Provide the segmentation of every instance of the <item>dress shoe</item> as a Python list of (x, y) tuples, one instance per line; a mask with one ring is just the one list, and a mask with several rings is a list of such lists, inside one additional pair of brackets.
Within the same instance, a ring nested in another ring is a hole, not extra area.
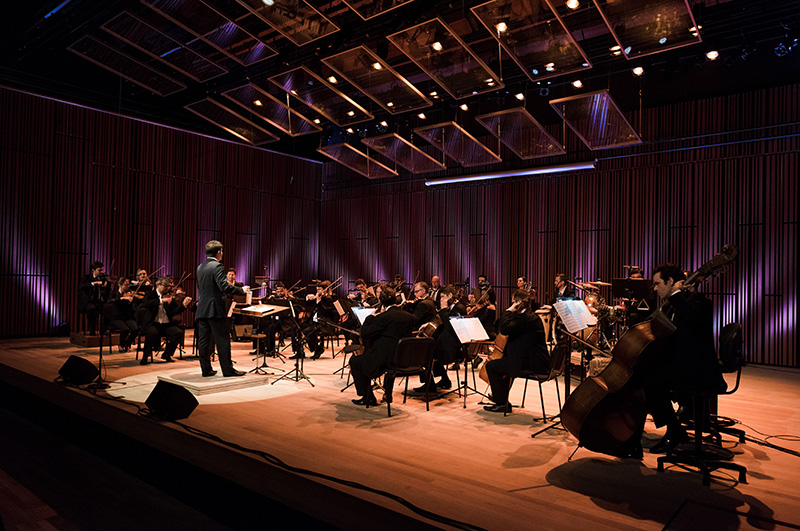
[(201, 375), (204, 377), (211, 377), (217, 374), (217, 371), (215, 370), (210, 370), (212, 371), (205, 372)]
[(653, 454), (657, 454), (668, 453), (676, 449), (678, 445), (682, 444), (688, 440), (685, 432), (681, 430), (672, 433), (668, 430), (667, 434), (648, 451)]
[(505, 405), (501, 404), (497, 404), (484, 406), (484, 410), (492, 412), (498, 412), (503, 413), (501, 412), (509, 413), (511, 412), (511, 408), (510, 404), (506, 403)]
[(421, 386), (413, 389), (414, 392), (419, 393), (432, 392), (436, 392), (437, 388), (437, 384), (432, 382), (429, 386), (429, 384), (424, 384)]
[(141, 365), (147, 365), (149, 363), (147, 359), (148, 358), (142, 358), (139, 363)]
[(366, 396), (359, 399), (353, 399), (352, 402), (353, 404), (361, 406), (365, 406), (368, 408), (372, 406), (377, 406), (377, 399), (373, 396)]
[(224, 377), (238, 377), (243, 376), (248, 373), (242, 371), (236, 370), (232, 370), (234, 371), (227, 374), (223, 374)]
[(452, 385), (452, 383), (449, 379), (449, 378), (445, 376), (438, 381), (440, 382), (436, 382), (435, 387), (438, 389), (451, 389)]
[(309, 358), (312, 360), (316, 360), (320, 358), (322, 353), (316, 353)]
[(288, 359), (301, 359), (305, 358), (305, 354), (303, 353), (298, 353), (294, 355), (289, 357)]

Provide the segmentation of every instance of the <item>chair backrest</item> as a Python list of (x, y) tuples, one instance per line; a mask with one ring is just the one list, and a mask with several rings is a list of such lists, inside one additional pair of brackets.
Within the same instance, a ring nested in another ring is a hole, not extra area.
[(394, 369), (399, 372), (406, 370), (418, 368), (429, 368), (432, 362), (435, 343), (434, 338), (422, 337), (410, 337), (400, 339), (395, 350), (394, 365)]
[(738, 371), (744, 363), (742, 332), (742, 327), (739, 323), (733, 322), (725, 326), (721, 331), (718, 339), (719, 343), (718, 351), (718, 355), (721, 368), (724, 373), (732, 373)]

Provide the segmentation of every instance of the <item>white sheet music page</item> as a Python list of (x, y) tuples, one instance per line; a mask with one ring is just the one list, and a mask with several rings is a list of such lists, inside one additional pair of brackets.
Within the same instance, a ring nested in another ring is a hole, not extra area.
[(364, 321), (368, 315), (375, 313), (376, 309), (374, 308), (357, 307), (353, 307), (352, 310), (358, 319), (363, 326)]
[(450, 318), (450, 322), (458, 338), (461, 343), (467, 343), (475, 341), (484, 341), (489, 339), (489, 336), (477, 317), (467, 318), (454, 316)]
[(346, 313), (342, 306), (341, 302), (337, 300), (336, 299), (333, 303), (333, 304), (339, 315), (339, 316), (343, 316)]
[(556, 302), (554, 306), (568, 332), (574, 334), (590, 326), (594, 326), (597, 322), (596, 318), (590, 313), (584, 301), (580, 300), (565, 300)]

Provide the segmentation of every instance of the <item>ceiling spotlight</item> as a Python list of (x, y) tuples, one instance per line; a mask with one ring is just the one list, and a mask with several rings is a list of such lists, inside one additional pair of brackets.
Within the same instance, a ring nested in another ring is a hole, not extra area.
[(428, 94), (433, 97), (434, 97), (438, 95), (438, 92), (437, 91), (433, 91)]
[(388, 102), (387, 105), (387, 107), (391, 107), (390, 108), (394, 106), (394, 103), (392, 102)]
[(254, 105), (258, 106), (262, 106), (263, 105), (261, 101), (257, 99), (258, 100), (253, 101)]
[(524, 94), (520, 92), (520, 93), (515, 94), (515, 98), (521, 101), (525, 99), (525, 98)]
[(416, 116), (419, 116), (417, 117), (423, 120), (426, 119), (426, 115), (424, 113), (420, 113)]
[(275, 2), (273, 1), (275, 0), (262, 0), (263, 3), (267, 6), (273, 6)]
[(338, 83), (338, 81), (336, 77), (332, 75), (327, 78), (330, 83), (334, 84)]
[(373, 69), (377, 70), (381, 70), (382, 69), (382, 65), (378, 62), (376, 62), (372, 64)]
[(312, 121), (316, 124), (322, 123), (321, 122), (319, 118), (318, 118), (316, 118)]
[(578, 88), (582, 88), (583, 86), (583, 84), (581, 80), (576, 80), (572, 82), (573, 87)]
[(555, 70), (555, 66), (552, 62), (545, 65), (545, 69), (550, 72), (554, 71)]
[(639, 77), (643, 75), (644, 74), (644, 70), (643, 67), (639, 66), (638, 66), (632, 69), (632, 71), (633, 75)]
[(711, 51), (706, 52), (705, 56), (709, 61), (713, 61), (719, 58), (719, 52), (715, 50), (709, 50)]
[(353, 112), (352, 110), (347, 112), (347, 115), (351, 117), (355, 115), (354, 110)]
[(436, 51), (441, 51), (443, 48), (441, 42), (437, 41), (432, 44), (432, 48)]
[(384, 121), (382, 121), (381, 120), (380, 125), (384, 127), (388, 127), (388, 122)]
[(507, 31), (508, 28), (506, 23), (504, 22), (500, 22), (495, 26), (498, 32), (498, 33), (502, 33), (506, 31)]
[(535, 68), (532, 69), (532, 73), (533, 75), (537, 75), (539, 74), (539, 70)]
[(354, 132), (352, 128), (347, 128), (346, 131), (348, 133), (353, 134)]
[(290, 91), (291, 94), (296, 95), (297, 95), (297, 94), (296, 90), (292, 89)]
[(665, 37), (663, 37), (658, 40), (658, 43), (663, 45), (664, 44), (667, 42), (667, 38)]
[(468, 105), (465, 103), (460, 105), (461, 110), (466, 111), (468, 111)]
[(566, 6), (570, 9), (574, 10), (578, 8), (580, 4), (578, 0), (567, 0), (566, 2)]

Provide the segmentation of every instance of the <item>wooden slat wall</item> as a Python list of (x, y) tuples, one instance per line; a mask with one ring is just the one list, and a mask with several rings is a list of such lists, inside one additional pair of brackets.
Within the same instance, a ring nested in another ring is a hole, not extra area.
[[(524, 274), (538, 287), (541, 299), (553, 294), (552, 278), (559, 271), (588, 280), (623, 277), (623, 264), (639, 265), (649, 271), (659, 263), (671, 260), (693, 270), (712, 257), (726, 242), (740, 245), (740, 258), (721, 277), (708, 281), (702, 288), (715, 302), (717, 329), (734, 320), (744, 325), (748, 360), (755, 363), (800, 367), (797, 346), (797, 180), (800, 168), (800, 85), (651, 109), (628, 116), (632, 124), (641, 124), (645, 146), (591, 153), (569, 134), (565, 135), (572, 161), (599, 157), (598, 170), (549, 178), (511, 180), (426, 188), (421, 181), (402, 174), (397, 184), (365, 181), (336, 165), (325, 165), (320, 232), (321, 275), (329, 277), (384, 279), (399, 273), (412, 280), (418, 270), (425, 281), (437, 273), (444, 282), (459, 282), (469, 277), (473, 285), (482, 271), (494, 284), (502, 305), (508, 302), (516, 277)], [(507, 152), (503, 153), (508, 165), (518, 165)], [(554, 126), (549, 132), (561, 139), (561, 130)], [(451, 169), (434, 177), (456, 173)]]
[(250, 283), (266, 269), (273, 278), (310, 279), (317, 273), (320, 179), (321, 165), (11, 91), (0, 88), (0, 195), (3, 199), (0, 284), (4, 300), (0, 331), (2, 337), (49, 334), (59, 322), (77, 323), (77, 282), (93, 260), (101, 260), (112, 274), (133, 274), (140, 266), (152, 271), (164, 265), (164, 271), (179, 277), (185, 270), (193, 274), (184, 286), (193, 294), (195, 266), (204, 259), (203, 246), (212, 237), (225, 243), (225, 264), (239, 269), (239, 278)]

